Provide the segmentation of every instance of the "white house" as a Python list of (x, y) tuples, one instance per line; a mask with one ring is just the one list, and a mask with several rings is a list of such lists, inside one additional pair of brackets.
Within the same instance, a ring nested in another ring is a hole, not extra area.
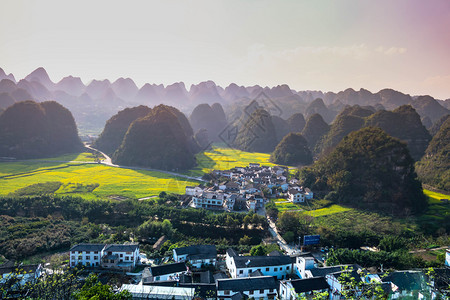
[(192, 197), (193, 201), (193, 206), (196, 208), (220, 209), (223, 209), (224, 200), (226, 200), (227, 196), (227, 195), (222, 192), (218, 192), (204, 191), (204, 192), (200, 194), (201, 195), (196, 194)]
[(238, 278), (232, 279), (219, 279), (216, 281), (217, 295), (218, 299), (222, 300), (241, 299), (245, 297), (256, 299), (275, 299), (277, 296), (277, 288), (278, 286), (276, 280), (271, 276), (261, 276), (259, 277)]
[(102, 258), (102, 267), (107, 268), (115, 268), (127, 270), (132, 270), (136, 265), (139, 261), (140, 257), (139, 252), (139, 244), (109, 244), (111, 245), (106, 245), (103, 251), (104, 256)]
[(292, 188), (288, 190), (288, 200), (294, 203), (301, 203), (305, 201), (306, 197), (305, 193), (294, 188)]
[(298, 256), (300, 257), (296, 257), (295, 269), (296, 273), (299, 278), (307, 278), (306, 271), (306, 270), (310, 270), (315, 268), (316, 267), (314, 257), (312, 256)]
[(321, 293), (326, 291), (330, 288), (328, 284), (324, 277), (314, 277), (312, 278), (302, 279), (288, 280), (284, 280), (280, 281), (279, 298), (285, 300), (292, 300), (299, 299), (299, 297), (305, 297), (309, 296), (311, 297), (316, 293)]
[(108, 245), (102, 244), (79, 244), (74, 246), (70, 250), (70, 266), (74, 267), (80, 264), (83, 266), (94, 267), (112, 268), (117, 269), (130, 270), (134, 268), (139, 261), (139, 244), (112, 244)]
[(90, 267), (98, 267), (101, 265), (101, 261), (103, 254), (103, 249), (105, 248), (105, 244), (80, 244), (73, 246), (70, 250), (70, 267), (74, 267), (80, 264), (80, 265)]
[(178, 262), (180, 263), (175, 263), (157, 266), (149, 267), (145, 268), (142, 277), (142, 282), (143, 284), (155, 282), (166, 281), (179, 281), (180, 275), (181, 275), (187, 272), (187, 268), (184, 262)]
[(227, 251), (226, 263), (229, 272), (233, 278), (244, 277), (248, 277), (251, 272), (260, 271), (265, 276), (272, 276), (278, 279), (284, 279), (293, 272), (292, 267), (293, 269), (292, 259), (288, 256), (237, 256), (234, 251)]
[(192, 266), (196, 268), (200, 268), (204, 265), (215, 265), (217, 261), (217, 251), (215, 245), (195, 245), (191, 246), (178, 248), (173, 249), (173, 258), (175, 262), (181, 262), (188, 261)]
[(185, 190), (185, 194), (191, 196), (195, 196), (193, 195), (198, 194), (202, 192), (204, 190), (200, 187), (198, 186), (192, 187), (194, 186), (186, 186)]

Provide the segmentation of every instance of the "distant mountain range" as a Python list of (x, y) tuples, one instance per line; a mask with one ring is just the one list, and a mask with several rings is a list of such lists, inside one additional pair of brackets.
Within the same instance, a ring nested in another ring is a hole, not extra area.
[(67, 76), (56, 83), (52, 81), (44, 68), (38, 68), (23, 79), (17, 81), (13, 74), (6, 74), (0, 67), (0, 111), (17, 102), (25, 100), (34, 100), (39, 102), (54, 100), (68, 108), (73, 114), (81, 132), (98, 134), (108, 119), (119, 111), (127, 107), (142, 105), (152, 107), (162, 103), (176, 107), (188, 116), (198, 104), (221, 104), (229, 122), (238, 119), (246, 106), (254, 100), (272, 115), (286, 119), (297, 113), (302, 113), (306, 119), (318, 112), (329, 125), (341, 110), (347, 105), (370, 106), (378, 110), (383, 109), (392, 110), (402, 105), (409, 104), (418, 112), (424, 125), (429, 128), (442, 117), (450, 113), (450, 99), (445, 100), (439, 100), (429, 96), (412, 96), (390, 89), (384, 89), (376, 93), (363, 89), (356, 91), (350, 88), (337, 93), (317, 91), (297, 91), (284, 84), (273, 87), (263, 87), (258, 85), (245, 87), (233, 83), (224, 88), (217, 85), (212, 81), (207, 81), (191, 86), (188, 91), (183, 81), (165, 86), (161, 84), (146, 84), (139, 88), (131, 78), (120, 78), (113, 82), (106, 80), (93, 80), (86, 86), (79, 77)]

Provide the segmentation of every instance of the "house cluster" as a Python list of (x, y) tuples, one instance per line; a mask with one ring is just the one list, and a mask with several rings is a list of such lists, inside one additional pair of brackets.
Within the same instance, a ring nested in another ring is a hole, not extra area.
[[(319, 267), (318, 262), (310, 253), (301, 253), (294, 256), (288, 256), (276, 251), (264, 256), (241, 256), (233, 249), (228, 249), (224, 257), (219, 258), (215, 245), (197, 245), (175, 248), (172, 255), (173, 262), (159, 265), (146, 266), (141, 264), (138, 244), (109, 245), (99, 244), (79, 244), (70, 249), (70, 266), (74, 267), (80, 264), (95, 268), (118, 269), (130, 271), (137, 265), (145, 267), (137, 279), (138, 284), (123, 284), (120, 289), (129, 291), (135, 299), (215, 299), (226, 300), (252, 298), (257, 299), (297, 299), (301, 297), (311, 298), (314, 294), (328, 292), (329, 299), (342, 299), (343, 292), (351, 287), (358, 294), (362, 292), (363, 287), (376, 283), (393, 299), (408, 296), (420, 296), (423, 291), (418, 291), (417, 287), (429, 286), (431, 295), (438, 281), (436, 276), (432, 285), (429, 279), (422, 271), (400, 271), (391, 273), (385, 277), (381, 277), (376, 274), (371, 274), (357, 264)], [(436, 273), (446, 277), (450, 276), (450, 267), (442, 269), (436, 269)], [(357, 284), (349, 287), (343, 277), (351, 278)], [(450, 253), (447, 249), (446, 265)]]
[(282, 193), (291, 201), (295, 203), (303, 202), (307, 199), (313, 199), (313, 194), (311, 190), (298, 185), (298, 180), (294, 179), (288, 181), (288, 169), (280, 166), (262, 166), (257, 163), (251, 163), (246, 167), (235, 167), (229, 170), (213, 170), (213, 178), (218, 178), (218, 180), (212, 180), (212, 187), (192, 186), (186, 186), (185, 195), (192, 197), (191, 206), (195, 208), (201, 208), (232, 211), (249, 210), (255, 211), (259, 208), (263, 207), (267, 200), (266, 196), (278, 196)]

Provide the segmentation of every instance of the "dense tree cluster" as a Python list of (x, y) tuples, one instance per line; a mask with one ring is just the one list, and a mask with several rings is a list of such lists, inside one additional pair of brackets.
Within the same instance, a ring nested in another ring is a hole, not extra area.
[(23, 101), (15, 104), (7, 108), (4, 112), (0, 114), (0, 157), (31, 158), (49, 157), (60, 154), (76, 152), (81, 150), (83, 146), (78, 136), (77, 128), (71, 112), (61, 105), (53, 101), (38, 103), (31, 101)]
[(428, 147), (425, 156), (416, 165), (417, 172), (422, 182), (446, 191), (450, 191), (450, 118), (446, 118), (444, 123), (440, 127), (439, 131), (435, 134)]
[(138, 119), (132, 122), (125, 136), (121, 145), (115, 152), (112, 158), (115, 163), (131, 166), (145, 166), (157, 169), (172, 170), (183, 170), (191, 168), (195, 165), (195, 158), (189, 144), (189, 138), (186, 134), (185, 129), (172, 109), (164, 105), (159, 105), (151, 110), (151, 111), (146, 117)]
[(328, 198), (333, 201), (344, 203), (361, 208), (368, 208), (388, 212), (394, 214), (404, 214), (409, 211), (420, 212), (426, 205), (426, 200), (414, 169), (414, 163), (405, 144), (396, 139), (391, 137), (379, 128), (367, 127), (346, 136), (330, 154), (324, 157), (311, 167), (300, 170), (299, 175), (305, 186), (309, 186), (316, 191), (333, 191)]
[(270, 158), (271, 162), (278, 164), (292, 166), (306, 165), (311, 164), (313, 160), (311, 152), (305, 139), (301, 134), (297, 133), (291, 133), (286, 135), (276, 147)]

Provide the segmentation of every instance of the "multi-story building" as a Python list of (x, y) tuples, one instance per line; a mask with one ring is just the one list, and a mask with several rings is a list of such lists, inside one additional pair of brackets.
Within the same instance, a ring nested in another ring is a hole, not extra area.
[(226, 264), (229, 272), (233, 278), (244, 277), (248, 277), (253, 272), (258, 271), (265, 276), (272, 276), (278, 279), (284, 279), (293, 272), (293, 265), (291, 257), (282, 255), (278, 256), (238, 256), (235, 251), (227, 251), (226, 258)]
[(70, 267), (74, 267), (78, 265), (89, 267), (97, 267), (101, 265), (101, 261), (103, 254), (103, 250), (106, 244), (80, 244), (73, 246), (70, 250)]
[(74, 267), (80, 265), (88, 267), (93, 267), (114, 268), (128, 270), (133, 269), (139, 261), (139, 244), (112, 244), (108, 245), (102, 244), (79, 244), (74, 246), (70, 250), (70, 267)]
[(215, 265), (217, 260), (217, 251), (215, 245), (195, 245), (191, 246), (178, 248), (173, 249), (173, 258), (175, 262), (183, 262), (188, 261), (192, 266), (196, 268), (200, 268), (204, 265)]

